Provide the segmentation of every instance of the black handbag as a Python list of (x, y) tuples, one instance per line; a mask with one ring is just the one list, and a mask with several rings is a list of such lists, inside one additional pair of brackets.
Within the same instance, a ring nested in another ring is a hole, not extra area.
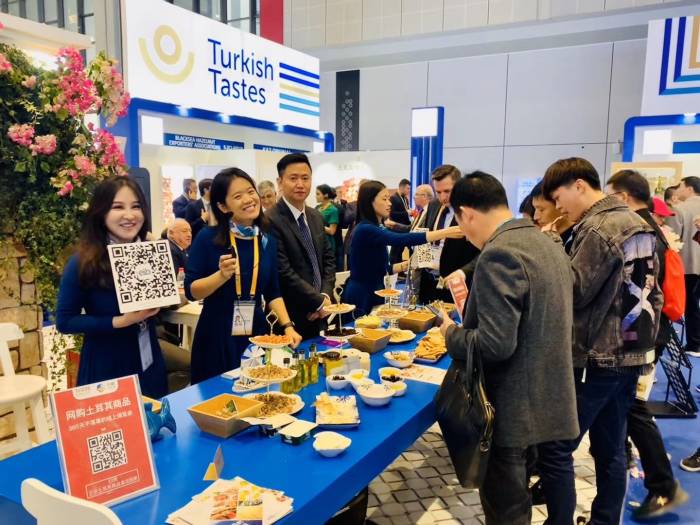
[(437, 419), (450, 455), (459, 482), (462, 487), (472, 489), (480, 488), (484, 480), (492, 443), (495, 412), (485, 394), (481, 357), (478, 351), (469, 352), (467, 361), (453, 361), (436, 396)]

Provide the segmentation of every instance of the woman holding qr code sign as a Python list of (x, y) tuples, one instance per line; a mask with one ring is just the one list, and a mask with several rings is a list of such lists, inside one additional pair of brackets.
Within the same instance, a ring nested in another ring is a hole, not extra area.
[(203, 228), (194, 240), (186, 269), (185, 292), (190, 300), (204, 300), (202, 313), (198, 322), (192, 346), (191, 377), (194, 384), (240, 366), (241, 356), (249, 344), (249, 336), (266, 334), (269, 330), (262, 307), (262, 298), (277, 316), (281, 327), (292, 340), (294, 348), (302, 341), (290, 319), (280, 292), (277, 262), (277, 245), (274, 236), (266, 234), (266, 223), (261, 207), (260, 197), (250, 176), (239, 168), (227, 168), (217, 174), (212, 183), (210, 199), (217, 226)]
[(59, 332), (69, 334), (84, 334), (77, 380), (78, 386), (138, 373), (142, 393), (150, 397), (159, 398), (167, 393), (166, 369), (156, 335), (154, 318), (158, 308), (120, 314), (107, 248), (110, 243), (121, 244), (145, 240), (150, 225), (145, 196), (137, 183), (128, 177), (115, 176), (105, 180), (96, 187), (87, 211), (77, 252), (69, 260), (64, 269), (57, 303), (56, 322)]

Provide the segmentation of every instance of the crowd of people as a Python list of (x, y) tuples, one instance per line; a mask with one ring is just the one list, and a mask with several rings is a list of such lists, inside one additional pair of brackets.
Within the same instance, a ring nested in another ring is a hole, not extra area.
[[(572, 525), (576, 506), (573, 453), (588, 432), (596, 470), (597, 495), (591, 506), (590, 524), (619, 524), (627, 485), (627, 436), (639, 449), (648, 496), (634, 514), (641, 519), (663, 515), (689, 499), (673, 474), (660, 432), (644, 400), (636, 398), (638, 381), (650, 372), (671, 337), (677, 337), (670, 308), (672, 297), (664, 285), (684, 286), (686, 354), (700, 357), (700, 242), (695, 218), (700, 216), (700, 177), (687, 177), (666, 192), (664, 199), (652, 196), (646, 178), (629, 169), (614, 174), (604, 187), (595, 168), (582, 157), (553, 162), (521, 207), (522, 218), (516, 218), (510, 210), (504, 187), (494, 176), (478, 171), (463, 176), (455, 166), (443, 165), (433, 171), (431, 183), (416, 187), (410, 208), (411, 182), (403, 179), (393, 195), (379, 180), (363, 181), (355, 203), (341, 202), (334, 187), (316, 186), (316, 209), (305, 205), (312, 189), (312, 167), (306, 155), (292, 152), (277, 163), (277, 180), (258, 184), (240, 168), (226, 168), (211, 179), (185, 181), (183, 194), (172, 203), (176, 219), (166, 229), (176, 269), (183, 268), (185, 296), (204, 303), (191, 348), (191, 380), (193, 384), (238, 367), (250, 336), (268, 332), (267, 311), (275, 312), (276, 330), (289, 336), (294, 346), (321, 333), (334, 298), (337, 271), (350, 270), (341, 299), (356, 306), (357, 315), (367, 314), (381, 300), (373, 291), (383, 288), (385, 275), (406, 273), (423, 305), (438, 300), (453, 302), (447, 284), (454, 278), (463, 278), (471, 291), (459, 326), (446, 315), (441, 326), (454, 367), (463, 367), (468, 356), (478, 354), (483, 363), (485, 393), (496, 412), (492, 447), (480, 493), (487, 524), (530, 524), (533, 492), (529, 476), (539, 474), (538, 492), (547, 504), (548, 524)], [(114, 177), (103, 182), (92, 196), (78, 248), (64, 269), (57, 309), (57, 327), (61, 332), (85, 334), (77, 382), (84, 384), (137, 373), (145, 394), (157, 398), (167, 393), (166, 368), (156, 330), (157, 308), (120, 315), (114, 290), (106, 244), (144, 241), (151, 226), (144, 193), (130, 178)], [(429, 244), (433, 264), (409, 271), (409, 248)], [(682, 461), (683, 469), (700, 472), (700, 450)]]

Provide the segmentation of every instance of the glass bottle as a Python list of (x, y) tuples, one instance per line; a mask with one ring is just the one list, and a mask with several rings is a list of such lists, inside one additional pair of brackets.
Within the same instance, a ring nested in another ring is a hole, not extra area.
[[(294, 383), (294, 379), (289, 379), (285, 381), (280, 385), (280, 392), (287, 394), (293, 393)], [(284, 368), (291, 368), (290, 361), (291, 361), (289, 357), (285, 357), (283, 360)]]
[(319, 379), (319, 360), (317, 354), (317, 349), (316, 344), (311, 344), (309, 352), (309, 358), (307, 362), (308, 368), (308, 374), (309, 384), (317, 384)]
[(297, 352), (298, 356), (298, 362), (300, 378), (300, 387), (303, 388), (309, 385), (308, 364), (305, 353), (305, 349)]
[(295, 352), (292, 360), (292, 364), (291, 368), (296, 371), (296, 376), (292, 379), (293, 385), (292, 393), (298, 393), (301, 389), (301, 372), (299, 364), (299, 355)]

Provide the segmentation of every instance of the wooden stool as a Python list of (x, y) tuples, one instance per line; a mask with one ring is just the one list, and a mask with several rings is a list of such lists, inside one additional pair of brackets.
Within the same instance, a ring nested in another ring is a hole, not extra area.
[(14, 413), (15, 425), (15, 432), (17, 437), (16, 446), (21, 451), (31, 448), (32, 444), (29, 434), (25, 411), (26, 403), (30, 405), (38, 443), (42, 444), (50, 440), (49, 431), (43, 402), (42, 393), (46, 386), (46, 380), (42, 377), (30, 375), (16, 375), (9, 351), (8, 341), (23, 339), (23, 333), (17, 325), (12, 323), (0, 323), (0, 367), (4, 375), (0, 379), (0, 406), (11, 406)]

